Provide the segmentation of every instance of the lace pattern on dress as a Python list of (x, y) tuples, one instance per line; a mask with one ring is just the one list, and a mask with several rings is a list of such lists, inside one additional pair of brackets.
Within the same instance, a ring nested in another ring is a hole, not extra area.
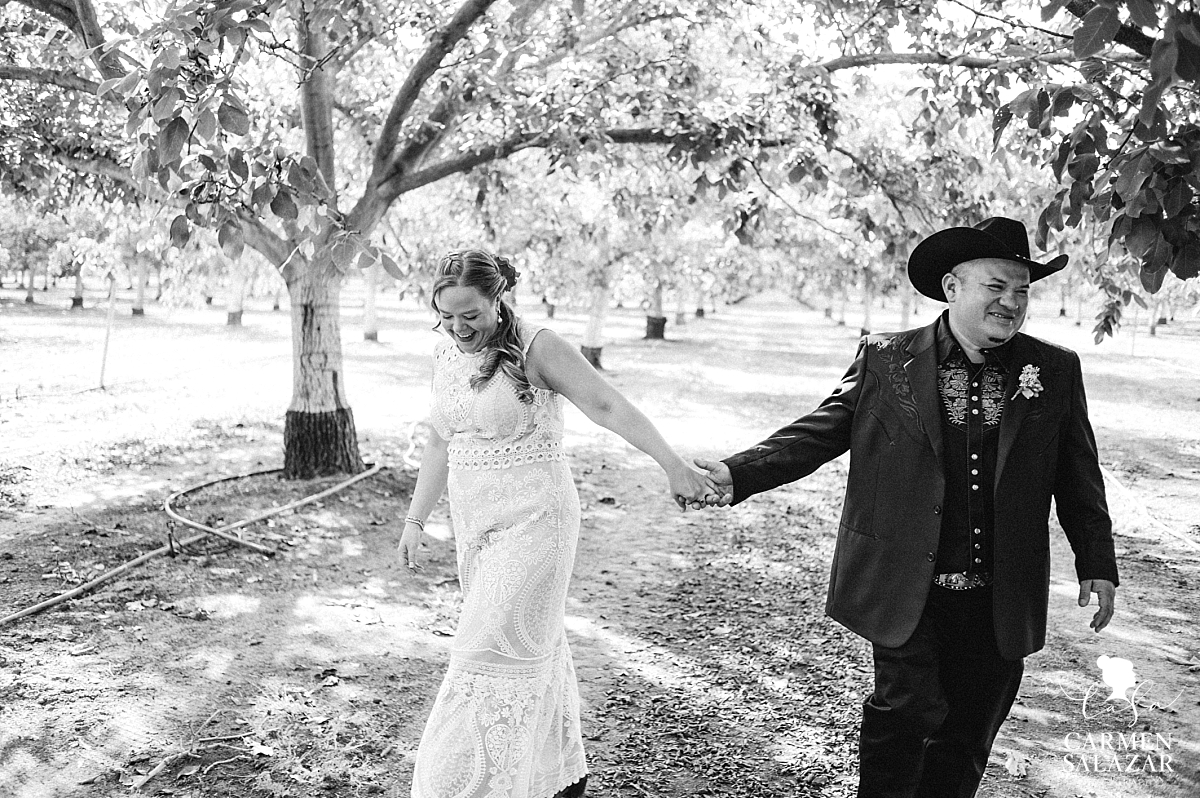
[[(555, 392), (533, 387), (533, 403), (521, 403), (510, 380), (500, 371), (478, 392), (468, 382), (478, 369), (478, 359), (460, 352), (448, 339), (436, 349), (431, 422), (448, 444), (448, 485), (463, 602), (447, 672), (417, 752), (412, 789), (413, 798), (549, 798), (587, 774), (580, 724), (578, 689), (564, 627), (565, 600), (576, 551), (580, 519), (578, 495), (562, 448), (562, 398)], [(522, 327), (524, 341), (531, 342), (535, 331)]]

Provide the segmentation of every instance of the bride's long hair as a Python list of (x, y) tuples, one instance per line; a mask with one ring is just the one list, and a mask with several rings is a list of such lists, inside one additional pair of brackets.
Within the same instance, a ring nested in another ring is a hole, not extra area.
[(473, 288), (488, 299), (498, 303), (498, 324), (492, 334), (484, 343), (485, 352), (478, 373), (471, 378), (471, 386), (476, 390), (482, 389), (499, 369), (515, 384), (519, 401), (528, 404), (533, 403), (533, 391), (525, 372), (525, 358), (516, 315), (511, 306), (503, 299), (503, 294), (514, 287), (519, 275), (507, 258), (481, 250), (472, 249), (447, 253), (438, 263), (432, 288), (431, 306), (438, 312), (437, 295), (444, 288), (453, 286)]

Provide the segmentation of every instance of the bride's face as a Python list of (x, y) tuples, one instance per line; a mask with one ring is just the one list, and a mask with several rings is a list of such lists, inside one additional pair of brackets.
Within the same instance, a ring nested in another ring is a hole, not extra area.
[(491, 300), (475, 288), (463, 286), (448, 286), (437, 293), (434, 303), (439, 313), (441, 327), (464, 353), (473, 354), (479, 351), (498, 326), (498, 303)]

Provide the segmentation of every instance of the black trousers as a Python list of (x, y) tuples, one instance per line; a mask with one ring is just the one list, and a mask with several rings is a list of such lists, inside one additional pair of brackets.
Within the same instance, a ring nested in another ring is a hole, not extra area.
[(860, 771), (858, 798), (972, 798), (978, 788), (996, 735), (1014, 702), (1023, 672), (1023, 660), (1004, 660), (997, 651), (992, 618), (992, 587), (955, 591), (932, 585), (924, 612), (912, 637), (897, 649), (874, 646), (875, 686), (873, 694), (864, 702), (859, 751)]

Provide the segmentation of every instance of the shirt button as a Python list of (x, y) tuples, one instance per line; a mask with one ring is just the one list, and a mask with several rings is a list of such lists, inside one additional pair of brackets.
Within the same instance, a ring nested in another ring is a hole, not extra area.
[(934, 513), (940, 515), (942, 511), (942, 509), (940, 505), (935, 505), (933, 509)]
[(978, 387), (978, 383), (976, 382), (972, 382), (972, 387)]
[(929, 552), (928, 554), (927, 552), (927, 560), (930, 562), (934, 562), (936, 558), (935, 554), (933, 552)]
[(976, 475), (978, 474), (978, 470), (976, 469), (972, 469), (971, 472), (972, 475)]
[(982, 545), (978, 544), (974, 544), (974, 548), (976, 549), (980, 549)]
[(974, 534), (978, 535), (981, 534), (981, 529), (977, 528), (974, 529)]
[(975, 558), (974, 561), (977, 564), (981, 563), (981, 559), (979, 558)]
[(972, 409), (972, 414), (978, 414), (978, 409)]
[(972, 395), (971, 398), (972, 401), (978, 401), (979, 397), (976, 395)]
[(979, 489), (979, 485), (978, 484), (974, 484), (970, 487), (972, 487), (972, 490), (977, 490)]
[(978, 460), (978, 454), (971, 454), (971, 459), (974, 460)]

